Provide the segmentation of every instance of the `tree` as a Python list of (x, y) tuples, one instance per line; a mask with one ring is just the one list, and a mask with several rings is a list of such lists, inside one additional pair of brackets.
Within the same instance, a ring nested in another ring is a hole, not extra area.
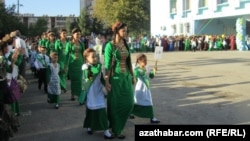
[(0, 2), (0, 20), (1, 18), (0, 23), (0, 39), (4, 36), (6, 35), (4, 34), (9, 34), (11, 32), (15, 30), (19, 30), (24, 36), (27, 32), (27, 27), (22, 23), (20, 21), (15, 15), (15, 7), (14, 5), (10, 7), (7, 8), (6, 9), (4, 4)]
[(92, 18), (93, 23), (92, 26), (92, 32), (96, 33), (97, 34), (104, 34), (105, 30), (106, 30), (105, 26), (101, 21), (96, 18)]
[(65, 25), (67, 32), (68, 36), (69, 35), (71, 30), (73, 30), (69, 27), (71, 27), (71, 19), (68, 17), (67, 16)]
[(71, 21), (70, 28), (69, 34), (70, 32), (71, 34), (72, 29), (75, 28), (79, 28), (78, 24), (78, 20), (76, 19), (74, 19), (72, 23)]
[(45, 18), (41, 17), (39, 18), (38, 18), (37, 22), (34, 24), (30, 25), (29, 30), (29, 35), (32, 36), (38, 36), (43, 35), (41, 34), (47, 30), (47, 20)]
[(95, 1), (93, 8), (93, 17), (94, 17), (105, 23), (109, 26), (118, 21), (121, 21), (127, 24), (130, 32), (130, 34), (139, 35), (145, 34), (149, 33), (150, 27), (150, 0), (95, 0), (94, 3)]
[(78, 25), (80, 28), (83, 35), (90, 35), (92, 31), (92, 23), (93, 25), (92, 21), (93, 22), (92, 20), (88, 14), (86, 9), (82, 9), (81, 13), (78, 19)]

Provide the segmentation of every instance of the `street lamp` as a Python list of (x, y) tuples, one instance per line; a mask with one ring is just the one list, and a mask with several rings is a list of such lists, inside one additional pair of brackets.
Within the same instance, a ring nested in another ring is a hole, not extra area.
[(19, 5), (19, 0), (17, 0), (17, 13), (19, 17), (19, 7), (24, 5), (20, 4)]

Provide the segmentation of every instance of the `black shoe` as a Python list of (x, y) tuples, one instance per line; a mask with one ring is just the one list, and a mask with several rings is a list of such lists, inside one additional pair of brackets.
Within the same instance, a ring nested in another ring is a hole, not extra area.
[(150, 122), (153, 123), (161, 123), (159, 122), (161, 121), (157, 120), (150, 119)]
[(94, 134), (93, 133), (93, 131), (92, 132), (91, 130), (86, 132), (90, 135)]
[(76, 98), (73, 96), (71, 96), (71, 101), (75, 101)]
[(124, 135), (120, 134), (122, 135), (117, 136), (118, 139), (125, 139), (125, 135)]
[(136, 117), (134, 115), (130, 115), (129, 118), (130, 119), (134, 119)]
[(112, 133), (111, 136), (108, 136), (104, 135), (104, 139), (113, 139), (114, 137), (114, 135)]
[(47, 102), (50, 103), (51, 103), (50, 99), (48, 97)]

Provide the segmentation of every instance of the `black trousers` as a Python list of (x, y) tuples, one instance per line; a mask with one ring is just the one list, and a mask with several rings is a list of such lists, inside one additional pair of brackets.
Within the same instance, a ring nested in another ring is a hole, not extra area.
[(41, 89), (42, 84), (44, 84), (44, 90), (47, 94), (47, 84), (46, 73), (47, 69), (45, 68), (43, 68), (37, 71), (39, 72), (37, 73), (38, 77), (38, 87), (40, 91)]

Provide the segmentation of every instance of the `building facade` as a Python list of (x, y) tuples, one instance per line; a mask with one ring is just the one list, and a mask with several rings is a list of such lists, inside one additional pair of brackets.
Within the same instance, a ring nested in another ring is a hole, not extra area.
[(56, 16), (50, 16), (46, 15), (42, 16), (34, 16), (34, 14), (20, 14), (19, 17), (22, 22), (28, 27), (30, 27), (30, 25), (35, 24), (39, 18), (43, 18), (47, 20), (48, 22), (47, 28), (49, 29), (56, 28), (59, 30), (66, 27), (66, 22), (68, 18), (70, 22), (73, 22), (74, 21), (76, 17), (74, 15), (64, 16), (60, 15)]
[(86, 9), (88, 14), (91, 14), (93, 9), (92, 8), (94, 1), (95, 0), (80, 0), (80, 11), (83, 11), (81, 10)]
[(246, 22), (245, 26), (246, 34), (250, 34), (250, 11), (249, 13), (250, 5), (250, 0), (151, 0), (151, 35), (178, 35), (182, 34), (187, 35), (212, 34), (236, 34), (236, 20), (239, 18), (243, 18)]

